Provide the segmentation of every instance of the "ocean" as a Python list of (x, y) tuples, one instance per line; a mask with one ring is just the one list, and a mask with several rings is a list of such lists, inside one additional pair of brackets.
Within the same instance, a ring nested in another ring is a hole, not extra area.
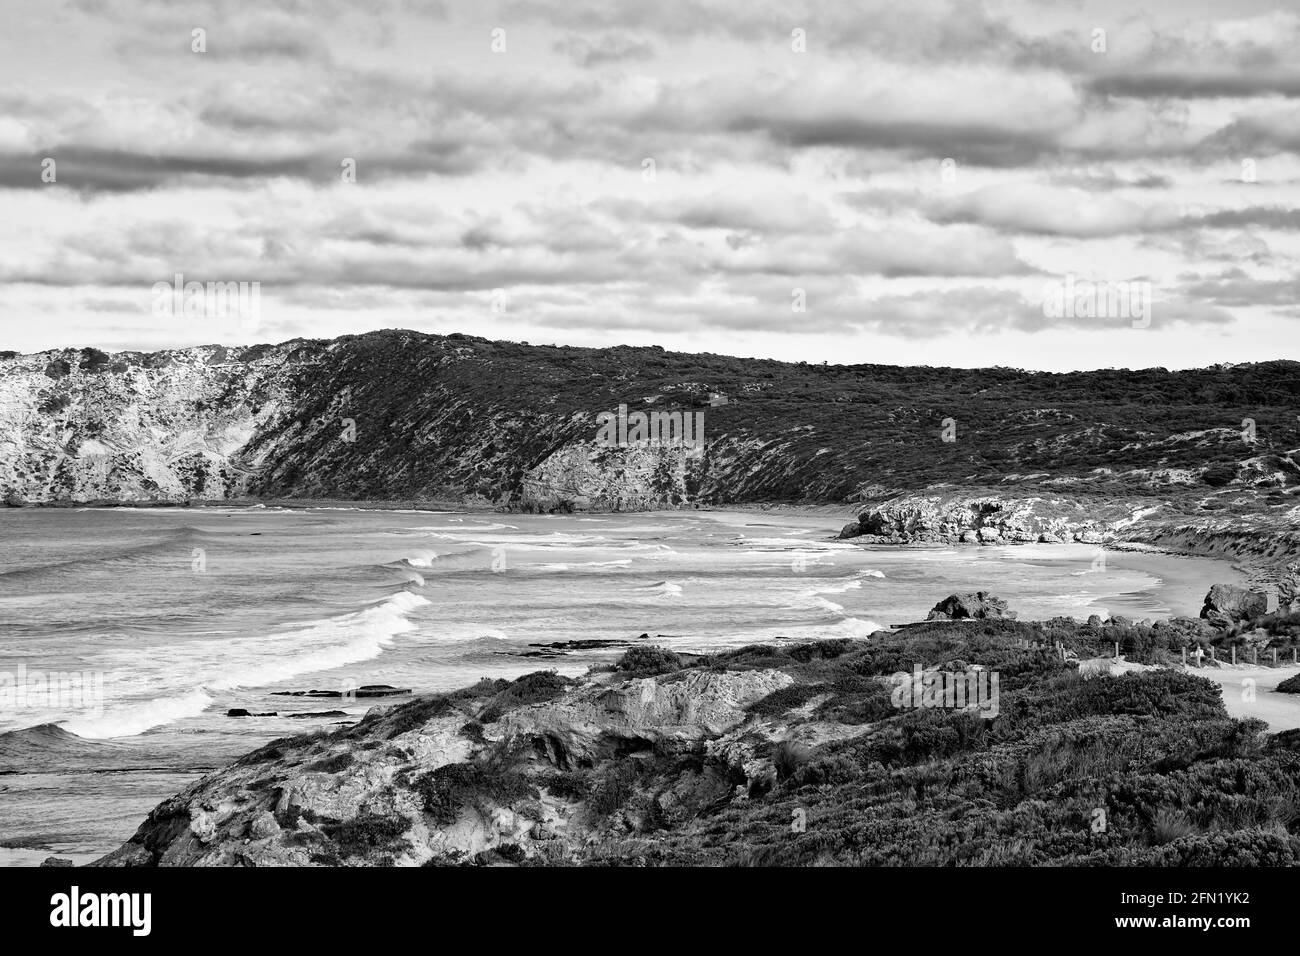
[[(257, 507), (250, 509), (0, 509), (0, 864), (33, 865), (53, 854), (86, 863), (127, 840), (151, 808), (201, 775), (276, 737), (359, 719), (370, 706), (410, 699), (352, 696), (355, 688), (383, 684), (420, 694), (548, 668), (572, 675), (619, 656), (625, 647), (573, 642), (652, 643), (694, 652), (765, 641), (863, 637), (889, 625), (920, 620), (937, 601), (955, 591), (992, 590), (1027, 620), (1115, 613), (1154, 618), (1195, 613), (1209, 584), (1239, 577), (1221, 561), (1107, 551), (1082, 545), (872, 547), (831, 539), (843, 519), (792, 512), (707, 511), (557, 516)], [(55, 694), (43, 692), (48, 674), (72, 675)], [(232, 708), (276, 716), (230, 717)], [(315, 689), (323, 696), (285, 696)]]

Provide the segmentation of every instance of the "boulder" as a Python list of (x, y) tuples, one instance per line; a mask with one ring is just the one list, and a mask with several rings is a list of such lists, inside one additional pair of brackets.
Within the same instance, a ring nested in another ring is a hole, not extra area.
[(1219, 627), (1226, 627), (1237, 622), (1254, 619), (1265, 614), (1267, 610), (1267, 598), (1264, 594), (1234, 585), (1222, 584), (1214, 584), (1206, 596), (1200, 617)]
[(841, 539), (851, 538), (860, 536), (864, 533), (862, 526), (857, 520), (844, 526), (838, 536)]
[(1016, 613), (1008, 609), (1007, 602), (984, 591), (962, 594), (953, 594), (936, 604), (929, 614), (926, 620), (993, 619), (1015, 620)]
[(1292, 562), (1287, 564), (1281, 573), (1278, 585), (1278, 611), (1283, 612), (1300, 610), (1300, 562)]
[(274, 838), (280, 834), (282, 829), (272, 813), (267, 811), (261, 811), (250, 820), (248, 826), (248, 834), (251, 839), (257, 840)]
[(580, 688), (557, 700), (519, 708), (504, 715), (497, 725), (497, 731), (507, 737), (522, 736), (536, 739), (544, 745), (553, 764), (563, 767), (589, 765), (634, 742), (652, 743), (658, 740), (700, 740), (722, 734), (745, 720), (747, 706), (795, 682), (783, 671), (767, 670), (712, 672), (692, 669), (676, 680), (636, 679), (608, 687), (597, 685)]

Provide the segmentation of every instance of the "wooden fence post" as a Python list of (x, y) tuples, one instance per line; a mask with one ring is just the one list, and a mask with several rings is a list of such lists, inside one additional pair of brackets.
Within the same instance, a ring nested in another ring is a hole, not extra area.
[(1187, 649), (1185, 645), (1182, 649), (1182, 662), (1183, 666), (1187, 666)]
[(1120, 642), (1116, 641), (1114, 647), (1115, 645), (1115, 650), (1114, 655), (1116, 659), (1120, 656), (1119, 647), (1119, 643)]
[(1277, 647), (1272, 648), (1272, 652), (1273, 666), (1276, 667), (1277, 665)]
[(1236, 647), (1234, 644), (1231, 649), (1231, 662), (1235, 667), (1236, 661)]

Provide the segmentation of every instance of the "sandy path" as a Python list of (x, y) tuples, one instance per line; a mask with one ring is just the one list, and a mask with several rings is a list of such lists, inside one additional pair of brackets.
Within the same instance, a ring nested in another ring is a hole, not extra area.
[[(1275, 692), (1275, 688), (1281, 681), (1300, 673), (1300, 666), (1270, 668), (1245, 665), (1219, 667), (1187, 668), (1191, 672), (1220, 683), (1226, 710), (1235, 718), (1255, 717), (1265, 721), (1273, 733), (1288, 729), (1300, 728), (1300, 695)], [(1255, 679), (1255, 700), (1249, 703), (1243, 700), (1243, 681), (1247, 679)]]
[[(1280, 682), (1300, 672), (1300, 666), (1295, 665), (1273, 668), (1242, 664), (1236, 666), (1228, 664), (1217, 667), (1178, 667), (1194, 674), (1204, 677), (1220, 685), (1225, 708), (1230, 716), (1239, 719), (1253, 717), (1266, 721), (1270, 734), (1300, 727), (1300, 694), (1277, 693), (1275, 689)], [(1155, 670), (1160, 665), (1145, 665), (1122, 660), (1116, 667), (1117, 672)], [(1243, 701), (1243, 680), (1255, 680), (1254, 701)], [(1110, 658), (1097, 658), (1080, 664), (1092, 663), (1104, 666), (1112, 663)]]

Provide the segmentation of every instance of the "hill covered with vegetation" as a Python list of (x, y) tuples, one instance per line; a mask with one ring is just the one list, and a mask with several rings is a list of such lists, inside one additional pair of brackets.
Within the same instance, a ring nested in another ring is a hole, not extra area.
[[(1111, 370), (1059, 374), (1017, 370), (805, 364), (629, 347), (595, 349), (496, 342), (471, 336), (385, 331), (330, 340), (297, 340), (280, 345), (107, 355), (92, 349), (0, 356), (0, 494), (27, 501), (260, 497), (474, 501), (498, 506), (609, 508), (775, 502), (846, 502), (945, 484), (1069, 492), (1073, 495), (1196, 493), (1246, 487), (1281, 501), (1300, 476), (1294, 453), (1300, 446), (1300, 363), (1282, 361), (1185, 371)], [(595, 442), (598, 415), (622, 404), (630, 411), (703, 412), (704, 448), (602, 448)]]

